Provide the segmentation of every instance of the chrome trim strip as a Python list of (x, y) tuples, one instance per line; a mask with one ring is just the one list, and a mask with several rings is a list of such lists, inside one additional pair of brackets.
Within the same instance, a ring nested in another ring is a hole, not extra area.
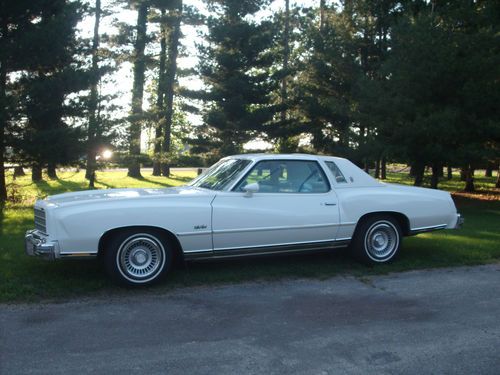
[(183, 253), (184, 255), (189, 254), (206, 253), (212, 253), (213, 251), (213, 249), (201, 249), (199, 250), (183, 251)]
[(284, 230), (293, 230), (300, 229), (317, 228), (333, 226), (339, 226), (335, 223), (329, 223), (327, 224), (313, 224), (309, 225), (289, 226), (266, 227), (258, 228), (252, 228), (234, 229), (214, 230), (213, 233), (216, 234), (230, 233), (241, 232), (254, 232), (261, 231)]
[(427, 232), (444, 229), (447, 227), (447, 224), (438, 224), (440, 225), (429, 226), (410, 229), (410, 234), (415, 234)]
[(356, 222), (347, 222), (338, 224), (340, 226), (356, 225), (358, 223)]
[(185, 232), (177, 233), (176, 235), (180, 237), (184, 236), (188, 236), (203, 235), (212, 234), (212, 232), (210, 231), (197, 231), (195, 232)]
[(349, 245), (349, 241), (339, 240), (337, 241), (326, 241), (312, 242), (288, 244), (284, 245), (264, 246), (233, 248), (220, 249), (213, 252), (193, 251), (184, 253), (185, 260), (206, 259), (228, 258), (257, 255), (271, 255), (287, 253), (297, 253), (346, 247)]
[(316, 244), (327, 244), (335, 242), (334, 238), (329, 240), (317, 241), (312, 242), (308, 241), (298, 242), (285, 243), (275, 244), (266, 244), (262, 245), (246, 246), (232, 247), (218, 248), (214, 248), (215, 252), (219, 251), (232, 250), (247, 249), (268, 248), (272, 247), (289, 246), (299, 245)]
[(97, 257), (98, 254), (96, 253), (61, 253), (60, 256), (62, 258), (93, 258)]
[(344, 237), (346, 238), (341, 238), (335, 240), (337, 241), (349, 241), (353, 238), (351, 237)]

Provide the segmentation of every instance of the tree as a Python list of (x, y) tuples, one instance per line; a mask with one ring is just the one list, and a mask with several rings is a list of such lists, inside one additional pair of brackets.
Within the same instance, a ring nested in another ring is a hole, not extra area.
[(300, 105), (307, 119), (307, 130), (312, 136), (312, 144), (316, 150), (343, 156), (349, 156), (350, 150), (350, 141), (352, 137), (352, 130), (354, 102), (353, 91), (356, 78), (360, 73), (360, 67), (356, 60), (357, 54), (352, 33), (342, 13), (336, 12), (334, 8), (324, 5), (320, 10), (320, 16), (319, 27), (311, 24), (307, 32), (306, 47), (309, 51), (306, 69), (301, 76), (303, 90), (300, 100)]
[(17, 105), (18, 99), (16, 96), (18, 92), (13, 86), (15, 82), (10, 75), (12, 72), (21, 71), (28, 65), (29, 59), (33, 58), (32, 53), (27, 51), (31, 46), (26, 37), (26, 32), (34, 27), (33, 21), (40, 17), (40, 2), (36, 2), (24, 0), (14, 2), (13, 1), (0, 1), (0, 207), (5, 202), (7, 195), (5, 180), (5, 168), (6, 146), (10, 144), (12, 127), (13, 123), (19, 113), (19, 109)]
[(142, 124), (144, 83), (146, 66), (145, 50), (147, 39), (147, 26), (148, 4), (146, 1), (142, 1), (137, 4), (138, 9), (137, 13), (136, 36), (134, 48), (134, 72), (131, 109), (129, 132), (129, 144), (130, 164), (128, 168), (128, 176), (138, 178), (142, 177), (140, 170), (141, 138), (141, 130)]
[[(229, 0), (220, 0), (213, 3), (210, 8), (213, 15), (208, 20), (208, 44), (201, 48), (200, 74), (208, 89), (196, 97), (207, 101), (206, 109), (203, 114), (205, 125), (198, 129), (198, 139), (191, 141), (197, 146), (209, 150), (220, 156), (241, 152), (243, 144), (264, 130), (266, 124), (271, 121), (275, 111), (270, 104), (270, 93), (275, 86), (268, 78), (272, 60), (268, 52), (273, 40), (271, 23), (265, 21), (261, 22), (251, 21), (250, 17), (261, 8), (263, 1), (255, 0), (246, 0), (238, 2)], [(210, 134), (209, 138), (203, 135)]]
[(166, 11), (164, 7), (160, 7), (161, 16), (160, 17), (160, 51), (158, 71), (156, 108), (157, 120), (155, 128), (154, 153), (153, 162), (153, 169), (152, 176), (161, 176), (161, 155), (163, 131), (162, 115), (161, 114), (164, 109), (165, 83), (165, 70), (167, 49), (166, 45), (167, 33)]
[[(171, 25), (169, 33), (168, 44), (168, 58), (165, 76), (165, 106), (164, 117), (162, 123), (164, 127), (163, 130), (163, 141), (161, 147), (161, 152), (163, 156), (168, 155), (170, 151), (172, 123), (174, 110), (174, 89), (177, 67), (177, 60), (179, 44), (181, 22), (182, 16), (182, 0), (175, 0), (173, 8), (169, 11), (169, 17), (171, 21)], [(161, 168), (162, 175), (168, 177), (170, 176), (170, 168), (168, 163), (164, 159)]]
[[(287, 119), (287, 109), (286, 107), (288, 103), (288, 89), (287, 91), (288, 84), (290, 49), (290, 7), (289, 0), (285, 0), (284, 28), (283, 33), (283, 63), (282, 67), (283, 71), (283, 75), (281, 82), (280, 98), (282, 107), (280, 113), (280, 122), (282, 125), (286, 123)], [(290, 151), (290, 148), (294, 148), (295, 145), (290, 145), (290, 137), (281, 137), (279, 141), (279, 145), (278, 147), (281, 152), (285, 152)]]
[(91, 55), (92, 53), (91, 84), (89, 104), (89, 112), (87, 142), (87, 159), (86, 178), (89, 179), (89, 187), (94, 188), (95, 173), (96, 165), (96, 140), (98, 129), (98, 85), (100, 80), (99, 67), (99, 59), (98, 52), (100, 41), (99, 29), (101, 17), (101, 0), (95, 0), (95, 19)]
[(58, 163), (67, 164), (77, 160), (82, 150), (81, 137), (81, 130), (70, 123), (69, 118), (81, 117), (83, 113), (81, 104), (76, 100), (70, 100), (69, 95), (80, 91), (88, 87), (88, 77), (81, 68), (76, 56), (79, 46), (76, 36), (76, 25), (80, 18), (81, 3), (61, 1), (40, 4), (40, 15), (23, 34), (26, 43), (30, 45), (31, 55), (19, 81), (22, 109), (26, 120), (13, 146), (28, 161), (32, 163), (32, 180), (37, 181), (42, 178), (42, 168), (47, 165), (49, 177), (56, 178), (55, 168)]
[(393, 134), (391, 143), (398, 144), (398, 155), (410, 162), (415, 168), (415, 185), (421, 185), (426, 164), (433, 168), (432, 186), (436, 188), (443, 163), (450, 162), (465, 167), (466, 190), (473, 191), (473, 171), (478, 164), (483, 162), (493, 144), (498, 141), (498, 112), (499, 89), (494, 77), (499, 75), (498, 41), (494, 29), (483, 19), (490, 13), (487, 6), (468, 3), (451, 3), (436, 7), (425, 7), (416, 14), (402, 18), (391, 35), (392, 43), (390, 55), (383, 68), (385, 75), (390, 76), (385, 91), (389, 96), (388, 105)]

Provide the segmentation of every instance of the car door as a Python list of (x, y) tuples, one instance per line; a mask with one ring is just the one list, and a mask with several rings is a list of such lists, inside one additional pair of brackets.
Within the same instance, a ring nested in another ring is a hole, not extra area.
[[(293, 245), (319, 245), (333, 242), (339, 225), (339, 208), (337, 198), (320, 164), (314, 160), (264, 160), (255, 164), (252, 168), (230, 192), (219, 192), (212, 203), (212, 221), (214, 254), (217, 255), (229, 250), (251, 251), (260, 249), (264, 250)], [(256, 193), (247, 194), (243, 188), (249, 183), (258, 183), (259, 189)]]

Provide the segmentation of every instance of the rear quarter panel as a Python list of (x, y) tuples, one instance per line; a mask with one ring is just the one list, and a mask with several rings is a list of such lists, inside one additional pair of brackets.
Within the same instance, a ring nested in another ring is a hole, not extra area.
[(357, 223), (361, 217), (369, 213), (384, 212), (394, 212), (403, 214), (408, 218), (411, 230), (443, 225), (447, 227), (452, 227), (456, 220), (456, 209), (449, 193), (436, 190), (408, 187), (393, 187), (382, 184), (376, 187), (349, 187), (336, 189), (339, 200), (340, 217), (342, 222), (337, 238), (348, 238), (352, 237)]

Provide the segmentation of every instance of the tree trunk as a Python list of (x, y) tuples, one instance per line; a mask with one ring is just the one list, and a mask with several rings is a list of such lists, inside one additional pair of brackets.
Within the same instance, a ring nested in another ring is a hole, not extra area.
[(437, 171), (438, 177), (442, 178), (443, 176), (444, 178), (444, 165), (441, 163), (440, 162), (437, 166)]
[(412, 165), (410, 165), (409, 176), (411, 177), (415, 177), (415, 167), (412, 163)]
[(499, 167), (497, 171), (497, 178), (495, 187), (498, 188), (500, 188), (500, 165), (499, 163)]
[(161, 9), (160, 32), (160, 52), (159, 69), (157, 93), (157, 98), (156, 107), (158, 116), (155, 131), (154, 153), (153, 168), (152, 176), (161, 176), (161, 155), (163, 127), (163, 118), (165, 89), (164, 79), (165, 81), (166, 49), (167, 26), (166, 24), (165, 9)]
[(320, 0), (320, 25), (319, 25), (320, 30), (323, 30), (325, 21), (325, 11), (326, 1), (324, 0)]
[(438, 163), (433, 163), (432, 166), (431, 186), (431, 188), (436, 189), (438, 188), (439, 178), (443, 171), (443, 166)]
[(375, 178), (379, 179), (380, 177), (380, 163), (381, 165), (380, 159), (378, 159), (376, 160), (375, 171)]
[(87, 151), (87, 160), (85, 177), (90, 180), (92, 179), (96, 169), (97, 139), (99, 123), (98, 112), (98, 87), (100, 79), (99, 80), (98, 61), (98, 51), (100, 40), (99, 30), (101, 13), (101, 0), (95, 0), (95, 18), (92, 51), (92, 73), (89, 106), (89, 119), (88, 128)]
[(134, 69), (133, 67), (134, 74), (132, 94), (131, 115), (129, 131), (129, 152), (131, 159), (128, 169), (128, 176), (136, 178), (142, 177), (141, 175), (139, 159), (141, 150), (141, 130), (143, 97), (145, 74), (145, 51), (147, 35), (147, 22), (148, 6), (146, 2), (143, 2), (139, 5), (137, 23), (137, 35), (134, 48), (135, 54)]
[(413, 175), (415, 179), (414, 182), (414, 186), (422, 186), (425, 168), (425, 165), (422, 163), (416, 163), (412, 165), (412, 170), (413, 168), (414, 175)]
[[(169, 36), (168, 51), (168, 64), (165, 77), (165, 104), (166, 106), (164, 124), (164, 137), (162, 145), (162, 154), (168, 157), (170, 150), (171, 136), (171, 132), (173, 116), (173, 109), (174, 89), (176, 74), (178, 49), (180, 34), (180, 26), (182, 15), (182, 0), (177, 0), (175, 8), (169, 12), (173, 21), (171, 31)], [(162, 175), (169, 177), (170, 175), (170, 167), (168, 162), (162, 163)]]
[[(283, 69), (284, 75), (281, 81), (281, 90), (280, 94), (281, 98), (281, 104), (283, 107), (280, 113), (280, 118), (281, 126), (284, 127), (287, 119), (287, 111), (286, 107), (288, 103), (287, 89), (288, 71), (290, 49), (289, 42), (289, 33), (290, 17), (289, 0), (285, 0), (285, 21), (284, 25), (283, 48)], [(280, 152), (290, 152), (289, 147), (288, 137), (285, 136), (281, 137), (280, 136), (279, 145)]]
[(50, 179), (57, 179), (56, 166), (54, 163), (49, 163), (47, 167), (47, 174)]
[(91, 175), (89, 177), (89, 189), (95, 189), (95, 182), (96, 172), (97, 171), (93, 170)]
[(466, 172), (466, 180), (465, 189), (463, 189), (467, 192), (473, 192), (475, 191), (474, 180), (474, 169), (469, 165), (466, 169), (465, 174)]
[(16, 179), (17, 177), (21, 177), (26, 175), (22, 166), (16, 166), (15, 168), (14, 166), (13, 178)]
[(467, 179), (467, 167), (462, 167), (460, 170), (460, 181), (461, 181), (465, 182)]
[[(5, 108), (6, 104), (6, 94), (7, 72), (7, 68), (5, 64), (5, 59), (0, 60), (0, 207), (7, 200), (7, 196), (5, 176), (5, 142), (6, 118), (6, 112)], [(4, 24), (2, 27), (2, 33), (6, 33), (7, 25)], [(0, 54), (0, 56), (4, 57), (4, 54)]]
[(447, 179), (450, 180), (451, 180), (453, 176), (452, 171), (452, 167), (448, 165), (447, 168)]
[(493, 165), (492, 163), (488, 163), (485, 170), (485, 177), (492, 177), (493, 173)]
[(384, 180), (387, 178), (387, 161), (385, 156), (383, 156), (381, 162), (381, 179)]
[(42, 181), (42, 167), (40, 163), (35, 162), (32, 166), (32, 180), (33, 182), (37, 182)]

